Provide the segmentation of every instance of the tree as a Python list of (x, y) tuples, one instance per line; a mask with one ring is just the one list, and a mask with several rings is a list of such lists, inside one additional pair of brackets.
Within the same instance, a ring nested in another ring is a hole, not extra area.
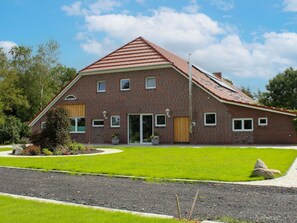
[(24, 96), (27, 100), (29, 105), (28, 109), (21, 109), (22, 119), (28, 121), (50, 101), (60, 90), (76, 73), (75, 69), (64, 66), (59, 63), (59, 46), (57, 42), (51, 40), (38, 46), (35, 52), (32, 47), (20, 46), (14, 46), (10, 52), (12, 58), (10, 59), (11, 69), (15, 70), (18, 77), (17, 84), (18, 88), (22, 90)]
[(292, 68), (288, 68), (282, 73), (280, 73), (270, 80), (268, 85), (266, 85), (267, 92), (262, 93), (261, 97), (259, 98), (259, 102), (262, 104), (269, 106), (280, 107), (288, 109), (297, 109), (297, 71)]
[(17, 143), (21, 142), (22, 138), (24, 137), (28, 137), (30, 133), (29, 127), (25, 124), (15, 117), (11, 116), (9, 116), (5, 118), (4, 122), (0, 124), (0, 144)]
[(255, 99), (255, 95), (254, 94), (249, 87), (242, 87), (244, 86), (240, 87), (240, 90), (245, 94), (250, 97), (250, 98)]
[(61, 108), (57, 107), (59, 108), (54, 108), (48, 111), (47, 113), (46, 126), (41, 132), (42, 133), (35, 133), (34, 138), (33, 136), (32, 142), (36, 145), (40, 146), (42, 148), (48, 148), (54, 152), (56, 148), (60, 146), (68, 146), (71, 142), (69, 130), (70, 128), (70, 122), (67, 111), (65, 109)]

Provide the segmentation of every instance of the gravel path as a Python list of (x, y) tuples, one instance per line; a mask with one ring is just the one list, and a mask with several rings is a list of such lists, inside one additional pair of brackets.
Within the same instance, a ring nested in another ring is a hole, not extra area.
[(194, 196), (198, 188), (201, 196), (198, 200), (194, 213), (194, 218), (204, 219), (225, 216), (257, 222), (282, 223), (297, 223), (297, 188), (266, 187), (256, 186), (227, 184), (209, 183), (185, 184), (187, 183), (156, 183), (127, 179), (106, 177), (70, 175), (68, 174), (15, 169), (0, 168), (0, 192), (51, 199), (89, 205), (143, 212), (148, 212), (160, 214), (176, 215), (175, 194), (179, 194), (183, 217), (190, 208)]

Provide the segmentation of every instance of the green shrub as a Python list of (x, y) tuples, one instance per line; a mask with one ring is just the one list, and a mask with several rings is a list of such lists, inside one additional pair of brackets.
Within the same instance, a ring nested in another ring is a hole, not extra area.
[(43, 150), (42, 148), (42, 153), (45, 155), (52, 155), (53, 154), (49, 149), (45, 148)]
[(41, 154), (41, 150), (39, 146), (31, 145), (29, 146), (25, 149), (23, 150), (23, 154), (28, 155), (37, 155)]
[(57, 146), (54, 151), (53, 154), (56, 155), (69, 155), (70, 154), (67, 148), (63, 146), (59, 145), (61, 146)]
[(21, 137), (21, 133), (22, 125), (21, 121), (15, 117), (11, 116), (10, 117), (6, 117), (2, 123), (0, 125), (0, 144), (7, 144), (14, 143), (18, 143)]

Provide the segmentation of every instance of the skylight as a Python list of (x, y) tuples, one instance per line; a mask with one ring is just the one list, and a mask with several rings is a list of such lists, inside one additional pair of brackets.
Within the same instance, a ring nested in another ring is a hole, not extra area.
[(211, 73), (207, 71), (202, 68), (201, 68), (196, 65), (192, 64), (193, 67), (199, 71), (203, 73), (207, 76), (212, 80), (218, 84), (222, 87), (223, 87), (234, 92), (236, 92), (236, 90), (235, 90), (230, 86), (221, 80), (216, 77)]

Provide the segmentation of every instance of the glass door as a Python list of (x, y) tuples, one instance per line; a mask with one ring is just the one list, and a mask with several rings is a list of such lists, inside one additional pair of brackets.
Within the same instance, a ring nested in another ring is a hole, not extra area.
[(140, 115), (129, 115), (129, 143), (140, 143)]
[(152, 135), (153, 131), (153, 116), (149, 114), (139, 114), (135, 115), (128, 115), (128, 121), (129, 125), (128, 128), (129, 134), (128, 132), (129, 139), (129, 143), (150, 143), (151, 141), (150, 136)]

